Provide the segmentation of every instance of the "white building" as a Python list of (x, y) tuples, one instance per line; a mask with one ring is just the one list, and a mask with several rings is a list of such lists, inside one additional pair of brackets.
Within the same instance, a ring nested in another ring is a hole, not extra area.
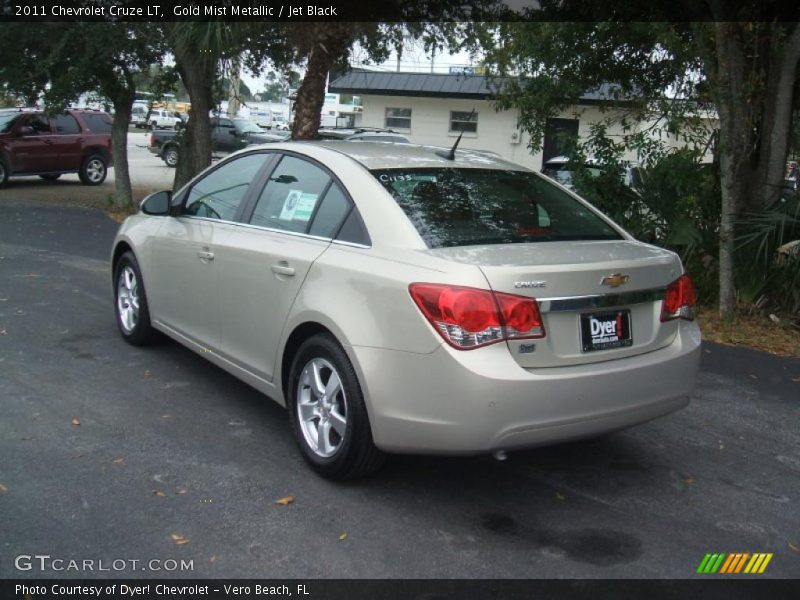
[[(493, 151), (507, 159), (539, 171), (545, 160), (563, 153), (562, 135), (587, 139), (592, 124), (609, 118), (610, 90), (609, 85), (583, 95), (578, 104), (570, 107), (554, 118), (548, 119), (542, 149), (532, 154), (528, 147), (529, 137), (517, 127), (519, 110), (496, 111), (487, 77), (480, 75), (383, 72), (354, 69), (330, 80), (328, 93), (356, 95), (361, 99), (362, 111), (355, 114), (355, 126), (389, 128), (406, 134), (414, 143), (450, 147), (463, 130), (460, 147)], [(673, 137), (664, 139), (672, 146), (679, 146), (683, 143)], [(608, 130), (611, 135), (623, 135), (620, 130)], [(709, 127), (713, 127), (716, 119), (708, 118)], [(642, 123), (639, 127), (648, 127), (651, 123)], [(635, 154), (624, 158), (636, 160)], [(476, 114), (468, 118), (473, 108)]]

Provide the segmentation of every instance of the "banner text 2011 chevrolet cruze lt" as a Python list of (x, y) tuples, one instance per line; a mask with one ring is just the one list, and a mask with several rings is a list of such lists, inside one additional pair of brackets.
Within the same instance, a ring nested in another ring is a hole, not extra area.
[(286, 406), (302, 455), (319, 474), (335, 480), (363, 476), (377, 469), (385, 453), (469, 454), (499, 452), (600, 434), (661, 416), (687, 405), (699, 363), (700, 333), (694, 318), (695, 288), (675, 254), (637, 241), (589, 204), (538, 174), (476, 150), (449, 152), (419, 146), (373, 142), (281, 143), (248, 148), (209, 168), (176, 193), (160, 192), (144, 200), (140, 213), (125, 220), (116, 238), (112, 253), (116, 315), (123, 338), (142, 345), (162, 331)]

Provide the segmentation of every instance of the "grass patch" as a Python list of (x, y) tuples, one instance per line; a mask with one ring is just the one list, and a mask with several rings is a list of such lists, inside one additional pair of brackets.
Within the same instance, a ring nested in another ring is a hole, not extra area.
[(716, 308), (701, 307), (698, 312), (698, 320), (704, 339), (732, 346), (746, 346), (765, 351), (774, 355), (792, 357), (800, 357), (800, 330), (795, 326), (785, 321), (778, 323), (773, 322), (768, 316), (755, 314), (738, 313), (732, 321), (723, 320), (719, 315)]

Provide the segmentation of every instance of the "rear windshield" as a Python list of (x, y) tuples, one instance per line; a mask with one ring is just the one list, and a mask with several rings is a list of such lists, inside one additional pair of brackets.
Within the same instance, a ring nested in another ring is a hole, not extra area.
[(528, 172), (482, 169), (433, 168), (429, 169), (391, 169), (371, 171), (399, 204), (430, 248), (471, 245), (576, 240), (612, 240), (623, 239), (619, 233), (585, 205), (543, 178)]

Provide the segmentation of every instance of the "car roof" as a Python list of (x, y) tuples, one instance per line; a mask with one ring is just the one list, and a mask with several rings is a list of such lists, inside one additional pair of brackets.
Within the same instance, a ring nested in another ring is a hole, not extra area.
[(460, 149), (456, 151), (454, 160), (450, 160), (439, 155), (444, 149), (440, 147), (425, 146), (408, 143), (391, 143), (375, 141), (360, 140), (356, 143), (346, 140), (326, 141), (294, 142), (280, 147), (313, 145), (332, 150), (348, 156), (368, 169), (417, 168), (477, 168), (507, 170), (530, 170), (522, 166), (477, 150)]

